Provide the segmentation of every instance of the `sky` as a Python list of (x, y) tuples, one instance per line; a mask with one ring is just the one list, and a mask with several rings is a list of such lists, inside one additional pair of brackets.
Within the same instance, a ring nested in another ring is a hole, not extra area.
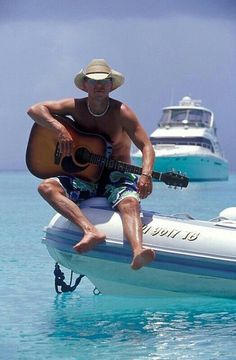
[(231, 0), (42, 0), (0, 0), (0, 111), (1, 138), (0, 145), (0, 170), (26, 169), (25, 160), (25, 152), (31, 127), (33, 123), (26, 113), (30, 105), (45, 100), (56, 100), (67, 97), (83, 97), (87, 95), (74, 86), (74, 76), (90, 62), (92, 58), (104, 58), (114, 69), (123, 73), (125, 77), (125, 84), (113, 92), (111, 96), (128, 104), (135, 112), (149, 135), (156, 127), (163, 107), (175, 104), (184, 96), (202, 100), (202, 105), (214, 111), (220, 143), (232, 171), (236, 171), (236, 143), (235, 139), (236, 129), (235, 101), (236, 97), (236, 1)]

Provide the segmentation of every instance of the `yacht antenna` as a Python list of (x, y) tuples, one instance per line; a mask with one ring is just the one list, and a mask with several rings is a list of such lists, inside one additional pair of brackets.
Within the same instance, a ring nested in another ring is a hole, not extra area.
[(172, 86), (170, 94), (170, 104), (171, 106), (174, 105), (174, 90)]

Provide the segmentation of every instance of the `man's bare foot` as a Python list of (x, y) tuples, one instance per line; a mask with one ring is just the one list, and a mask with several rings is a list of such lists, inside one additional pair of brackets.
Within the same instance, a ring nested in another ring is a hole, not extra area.
[(97, 245), (105, 241), (106, 236), (105, 234), (101, 232), (97, 233), (90, 232), (86, 234), (85, 234), (83, 238), (75, 245), (72, 247), (79, 253), (87, 252), (89, 251), (95, 247)]
[(155, 251), (151, 249), (142, 249), (140, 252), (134, 255), (133, 260), (131, 264), (131, 266), (133, 270), (137, 270), (154, 260), (155, 256)]

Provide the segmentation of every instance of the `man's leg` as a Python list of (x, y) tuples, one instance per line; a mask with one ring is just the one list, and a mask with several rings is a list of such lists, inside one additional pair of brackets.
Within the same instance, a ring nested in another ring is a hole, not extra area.
[(78, 226), (82, 229), (84, 233), (84, 237), (73, 248), (80, 253), (89, 251), (95, 246), (105, 240), (106, 234), (101, 231), (97, 230), (96, 228), (88, 219), (82, 212), (76, 204), (67, 197), (63, 188), (60, 184), (56, 179), (47, 179), (42, 182), (39, 186), (38, 190), (41, 196), (58, 212), (73, 223)]
[(154, 250), (148, 248), (144, 249), (142, 246), (143, 236), (142, 229), (142, 225), (140, 215), (140, 206), (138, 200), (133, 197), (126, 197), (118, 203), (117, 208), (119, 211), (121, 216), (123, 227), (123, 231), (133, 250), (133, 259), (131, 265), (131, 267), (135, 270), (139, 269), (154, 260), (155, 254)]

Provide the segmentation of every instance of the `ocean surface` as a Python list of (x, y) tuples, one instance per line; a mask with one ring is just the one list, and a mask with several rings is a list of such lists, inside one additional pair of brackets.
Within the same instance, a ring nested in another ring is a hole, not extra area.
[[(1, 226), (0, 241), (1, 248), (0, 267), (0, 359), (19, 360), (73, 359), (132, 360), (154, 360), (207, 359), (236, 360), (236, 299), (232, 300), (203, 297), (149, 299), (112, 297), (102, 295), (96, 296), (93, 292), (94, 286), (85, 277), (74, 293), (56, 294), (54, 287), (54, 264), (41, 240), (44, 227), (55, 213), (37, 193), (37, 186), (40, 181), (27, 172), (0, 172), (0, 222)], [(172, 189), (161, 183), (154, 183), (154, 190), (152, 195), (141, 204), (143, 208), (166, 214), (187, 213), (196, 218), (207, 220), (217, 217), (220, 211), (227, 207), (236, 206), (236, 174), (231, 174), (228, 182), (190, 183), (187, 189)], [(70, 271), (63, 269), (68, 281), (70, 277)]]

